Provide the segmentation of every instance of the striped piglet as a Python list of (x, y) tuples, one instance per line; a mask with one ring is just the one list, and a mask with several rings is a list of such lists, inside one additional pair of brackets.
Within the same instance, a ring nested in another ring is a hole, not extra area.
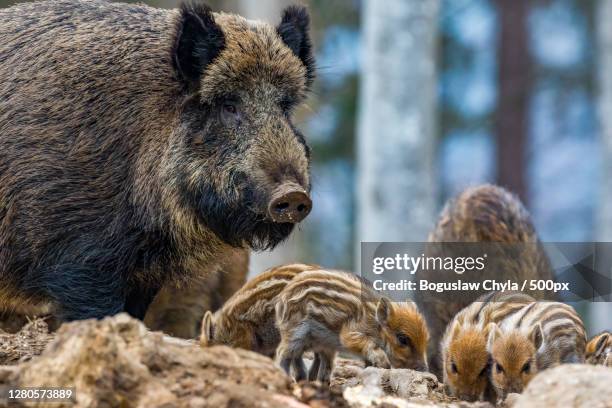
[(304, 379), (306, 375), (301, 357), (306, 350), (315, 352), (315, 359), (308, 375), (309, 380), (329, 381), (336, 351), (344, 351), (362, 357), (368, 364), (383, 368), (396, 367), (427, 370), (426, 350), (429, 336), (425, 321), (413, 302), (394, 303), (376, 293), (367, 282), (350, 273), (335, 271), (316, 270), (304, 272), (294, 278), (277, 297), (276, 317), (281, 339), (277, 352), (278, 362), (288, 374), (293, 366), (296, 380)]

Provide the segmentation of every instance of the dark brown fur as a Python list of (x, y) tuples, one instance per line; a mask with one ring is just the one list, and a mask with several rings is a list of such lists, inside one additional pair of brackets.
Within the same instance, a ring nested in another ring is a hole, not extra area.
[(303, 102), (312, 78), (313, 64), (308, 36), (308, 16), (304, 8), (287, 8), (278, 27), (227, 14), (215, 14), (203, 5), (184, 6), (177, 10), (164, 10), (143, 6), (99, 1), (57, 0), (13, 6), (0, 11), (0, 222), (0, 301), (7, 307), (49, 304), (63, 320), (99, 317), (125, 310), (141, 318), (161, 285), (215, 270), (219, 262), (235, 248), (271, 248), (287, 237), (295, 224), (273, 222), (265, 213), (273, 190), (283, 183), (292, 182), (309, 192), (309, 152), (302, 136), (291, 124), (291, 109)]
[(246, 281), (249, 264), (249, 254), (247, 250), (234, 250), (227, 258), (222, 261), (217, 271), (193, 277), (188, 283), (180, 286), (169, 284), (162, 288), (153, 301), (148, 310), (144, 322), (152, 330), (158, 330), (176, 337), (191, 339), (196, 338), (200, 332), (202, 319), (205, 312), (209, 310), (214, 311), (220, 308), (235, 292), (239, 290)]
[[(448, 202), (441, 213), (435, 226), (428, 239), (427, 256), (438, 256), (443, 252), (445, 256), (451, 256), (452, 246), (437, 245), (437, 243), (472, 242), (502, 243), (498, 246), (490, 245), (486, 247), (488, 254), (488, 263), (484, 271), (490, 274), (480, 273), (475, 280), (481, 282), (486, 279), (505, 281), (521, 282), (525, 279), (553, 279), (552, 269), (540, 243), (530, 216), (517, 197), (500, 187), (492, 185), (483, 185), (467, 189), (452, 200)], [(485, 292), (472, 291), (449, 297), (449, 293), (425, 293), (417, 292), (416, 300), (428, 323), (432, 340), (430, 344), (430, 369), (437, 375), (441, 375), (441, 369), (438, 345), (446, 327), (453, 317), (462, 309), (474, 301)], [(438, 282), (453, 281), (460, 277), (451, 271), (434, 276), (430, 275), (424, 276), (429, 280)], [(528, 293), (538, 299), (553, 299), (554, 295), (547, 293)], [(467, 273), (459, 278), (465, 281), (469, 278)], [(492, 264), (492, 259), (498, 263)]]

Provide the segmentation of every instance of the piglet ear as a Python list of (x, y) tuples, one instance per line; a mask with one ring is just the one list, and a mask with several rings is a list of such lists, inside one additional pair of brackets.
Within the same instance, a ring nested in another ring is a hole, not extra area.
[(281, 23), (277, 27), (277, 32), (283, 41), (301, 61), (306, 68), (306, 80), (307, 86), (310, 86), (314, 78), (315, 65), (314, 58), (312, 54), (312, 43), (310, 37), (310, 17), (306, 8), (302, 6), (290, 6), (283, 10)]
[(214, 338), (214, 325), (213, 316), (211, 312), (207, 311), (204, 316), (202, 324), (200, 341), (201, 345), (205, 347), (211, 345)]
[(461, 331), (461, 325), (456, 321), (455, 320), (452, 324), (450, 333), (452, 338), (457, 338)]
[(379, 324), (386, 325), (390, 316), (392, 307), (390, 301), (386, 297), (382, 297), (379, 301), (377, 307), (376, 314), (376, 318)]
[(501, 331), (498, 325), (494, 323), (490, 323), (488, 327), (488, 331), (489, 333), (487, 341), (487, 348), (489, 352), (491, 352), (494, 344), (497, 339), (501, 336)]
[(182, 4), (176, 30), (175, 44), (172, 51), (174, 66), (180, 78), (190, 87), (197, 87), (199, 80), (207, 65), (213, 61), (225, 47), (225, 37), (219, 25), (215, 22), (213, 14), (209, 7), (203, 4), (194, 3), (192, 4)]
[(602, 355), (607, 345), (610, 335), (609, 333), (606, 333), (601, 336), (596, 345), (596, 348), (595, 355)]
[(538, 323), (534, 328), (531, 334), (531, 340), (536, 350), (538, 350), (542, 344), (544, 340), (544, 332), (541, 323)]

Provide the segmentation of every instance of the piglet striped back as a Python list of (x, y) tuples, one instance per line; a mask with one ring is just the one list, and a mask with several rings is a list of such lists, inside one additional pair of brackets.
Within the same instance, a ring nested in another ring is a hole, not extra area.
[(586, 343), (586, 335), (583, 323), (573, 307), (563, 303), (542, 301), (540, 302), (532, 302), (521, 310), (505, 319), (500, 324), (501, 331), (507, 333), (511, 331), (517, 331), (528, 338), (534, 338), (533, 334), (540, 326), (542, 338), (537, 351), (537, 365), (539, 370), (547, 368), (560, 363), (574, 363), (583, 362)]
[(304, 274), (297, 280), (292, 281), (279, 296), (276, 316), (279, 321), (289, 320), (295, 313), (304, 314), (318, 319), (333, 327), (338, 327), (348, 320), (374, 319), (377, 297), (359, 277), (353, 274), (339, 271), (311, 270)]

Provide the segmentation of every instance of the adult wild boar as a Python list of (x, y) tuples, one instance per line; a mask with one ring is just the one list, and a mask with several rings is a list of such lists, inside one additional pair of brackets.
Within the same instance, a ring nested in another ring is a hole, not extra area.
[(229, 14), (213, 13), (206, 6), (195, 4), (169, 10), (100, 1), (55, 0), (14, 6), (0, 11), (0, 298), (5, 306), (48, 305), (63, 320), (106, 316), (124, 310), (141, 319), (160, 285), (211, 269), (233, 248), (270, 249), (286, 238), (311, 209), (308, 148), (301, 133), (291, 123), (292, 110), (304, 100), (313, 77), (314, 66), (309, 35), (309, 16), (303, 7), (286, 8), (277, 27)]

